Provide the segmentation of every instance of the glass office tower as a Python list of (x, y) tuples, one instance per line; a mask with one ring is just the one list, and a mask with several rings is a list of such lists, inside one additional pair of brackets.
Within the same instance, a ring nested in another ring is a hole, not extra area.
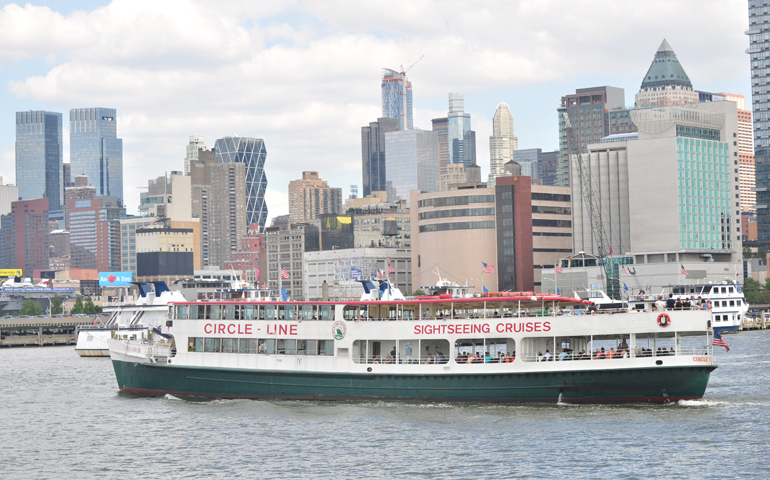
[(268, 211), (265, 200), (267, 181), (264, 166), (266, 158), (266, 149), (263, 139), (245, 137), (226, 137), (215, 141), (216, 163), (228, 163), (235, 162), (244, 164), (246, 168), (246, 198), (247, 204), (246, 208), (247, 220), (246, 225), (259, 224), (261, 232), (266, 225)]
[(71, 173), (73, 177), (77, 175), (87, 175), (89, 185), (96, 187), (96, 196), (114, 196), (118, 198), (121, 205), (123, 205), (123, 172), (122, 139), (117, 138), (116, 119), (116, 110), (105, 108), (81, 108), (70, 110), (70, 155)]
[(391, 118), (399, 120), (399, 130), (413, 129), (413, 111), (412, 86), (405, 74), (400, 73), (390, 69), (382, 69), (382, 82), (381, 86), (382, 94), (382, 118)]
[(770, 67), (770, 19), (770, 0), (749, 0), (749, 28), (746, 32), (750, 40), (750, 47), (746, 51), (750, 56), (750, 61), (752, 77), (752, 103), (754, 128), (757, 230), (759, 248), (770, 248)]
[(16, 161), (16, 181), (19, 193), (19, 199), (26, 200), (41, 198), (49, 198), (49, 210), (59, 210), (63, 197), (62, 172), (63, 159), (62, 140), (62, 113), (39, 111), (16, 112), (16, 143), (15, 147)]
[(471, 130), (471, 123), (470, 114), (464, 112), (464, 98), (463, 94), (457, 93), (449, 93), (449, 100), (448, 125), (448, 143), (449, 163), (454, 164), (463, 164), (467, 166), (476, 164), (475, 132)]

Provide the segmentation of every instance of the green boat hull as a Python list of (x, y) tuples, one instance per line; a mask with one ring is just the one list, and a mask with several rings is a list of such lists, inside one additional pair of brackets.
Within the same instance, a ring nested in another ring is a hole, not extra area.
[(369, 374), (287, 371), (263, 371), (132, 363), (112, 360), (120, 390), (154, 396), (168, 394), (212, 398), (297, 399), (306, 400), (391, 400), (445, 402), (553, 402), (562, 401), (572, 403), (607, 403), (640, 402), (664, 403), (686, 399), (697, 399), (703, 397), (710, 374), (717, 366), (659, 367), (597, 371), (593, 370), (527, 373), (404, 375), (400, 374)]

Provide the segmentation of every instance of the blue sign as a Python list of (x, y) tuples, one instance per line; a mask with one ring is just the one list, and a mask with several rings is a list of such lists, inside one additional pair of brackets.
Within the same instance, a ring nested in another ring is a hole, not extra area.
[(132, 282), (132, 272), (99, 272), (99, 285), (105, 287), (126, 286), (130, 286)]
[(359, 269), (351, 267), (350, 272), (351, 281), (352, 280), (362, 280), (363, 277), (361, 268)]
[(75, 208), (86, 208), (91, 207), (92, 203), (91, 204), (91, 200), (76, 200), (75, 203)]

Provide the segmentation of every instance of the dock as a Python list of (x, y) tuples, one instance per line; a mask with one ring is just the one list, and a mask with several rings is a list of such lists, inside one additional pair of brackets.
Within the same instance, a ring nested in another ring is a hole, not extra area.
[(46, 346), (65, 345), (74, 345), (77, 341), (79, 327), (94, 325), (94, 316), (77, 317), (69, 316), (54, 317), (8, 318), (0, 318), (0, 347)]
[(757, 318), (750, 318), (744, 319), (741, 323), (740, 331), (753, 330), (765, 330), (770, 326), (770, 322), (764, 318), (764, 314)]

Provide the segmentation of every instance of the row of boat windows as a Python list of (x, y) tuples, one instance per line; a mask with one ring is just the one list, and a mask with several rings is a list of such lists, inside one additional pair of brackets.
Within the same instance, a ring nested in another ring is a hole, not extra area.
[(214, 305), (180, 305), (175, 307), (175, 318), (179, 319), (236, 320), (333, 320), (334, 305), (275, 305), (271, 304), (261, 305)]
[(225, 338), (191, 337), (188, 340), (188, 352), (227, 353), (252, 354), (304, 355), (319, 356), (333, 356), (334, 340), (265, 339), (243, 338)]

